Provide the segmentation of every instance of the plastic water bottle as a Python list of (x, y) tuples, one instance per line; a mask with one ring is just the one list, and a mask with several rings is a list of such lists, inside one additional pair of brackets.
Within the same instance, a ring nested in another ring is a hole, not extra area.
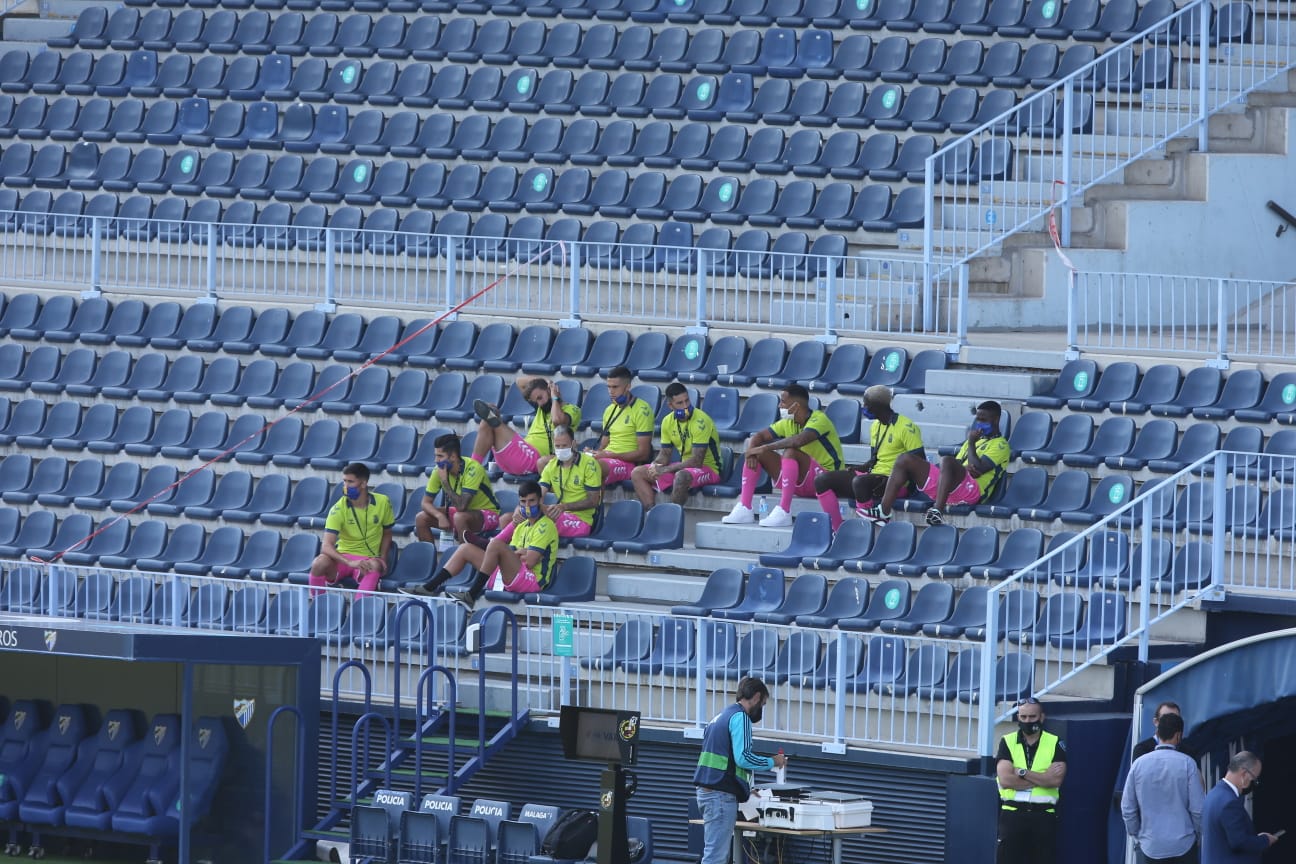
[(840, 517), (844, 520), (848, 517), (849, 511), (848, 504), (844, 501), (839, 503)]
[[(775, 768), (775, 782), (780, 785), (785, 784), (786, 782), (786, 763), (784, 766)], [(784, 756), (784, 750), (781, 748), (777, 751), (780, 756)]]
[(768, 501), (766, 496), (760, 496), (758, 504), (758, 512), (761, 517), (768, 515)]

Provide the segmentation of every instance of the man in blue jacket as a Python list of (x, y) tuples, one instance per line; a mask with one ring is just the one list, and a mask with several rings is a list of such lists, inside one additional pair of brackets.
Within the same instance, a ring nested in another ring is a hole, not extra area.
[(739, 804), (746, 801), (750, 795), (753, 772), (768, 771), (787, 764), (782, 752), (772, 757), (760, 756), (752, 750), (752, 723), (759, 722), (770, 694), (766, 686), (759, 678), (746, 677), (739, 681), (735, 702), (714, 718), (705, 730), (702, 750), (694, 777), (698, 805), (704, 825), (704, 843), (700, 864), (728, 864)]
[(1247, 751), (1240, 751), (1230, 759), (1226, 774), (1206, 796), (1202, 813), (1202, 851), (1201, 864), (1259, 864), (1263, 852), (1276, 842), (1277, 835), (1256, 832), (1250, 816), (1245, 808), (1243, 798), (1257, 786), (1262, 767), (1259, 758)]

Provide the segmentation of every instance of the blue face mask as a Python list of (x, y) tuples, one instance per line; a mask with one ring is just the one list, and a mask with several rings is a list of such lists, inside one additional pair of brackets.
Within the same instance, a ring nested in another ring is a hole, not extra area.
[(683, 422), (688, 420), (692, 413), (692, 407), (685, 409), (677, 409), (673, 411), (674, 416), (677, 421)]
[(612, 400), (615, 404), (620, 405), (624, 405), (628, 403), (629, 399), (629, 393), (623, 393), (613, 398)]
[(866, 404), (861, 407), (861, 417), (865, 420), (871, 421), (876, 417)]
[(360, 491), (359, 487), (345, 487), (344, 491), (346, 498), (353, 501), (358, 499), (360, 495)]
[(449, 470), (452, 464), (450, 460), (439, 460), (435, 462), (435, 468)]
[(542, 509), (540, 505), (532, 505), (528, 507), (524, 506), (521, 508), (525, 516), (529, 519), (534, 519), (539, 518), (542, 514)]
[(985, 435), (989, 435), (992, 431), (992, 425), (988, 423), (980, 422), (973, 423), (973, 428)]

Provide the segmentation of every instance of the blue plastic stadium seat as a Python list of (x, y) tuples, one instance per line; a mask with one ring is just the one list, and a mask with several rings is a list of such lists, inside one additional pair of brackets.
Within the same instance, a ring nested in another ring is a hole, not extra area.
[(885, 569), (887, 564), (903, 561), (913, 554), (916, 541), (916, 529), (912, 522), (894, 521), (886, 525), (878, 532), (873, 545), (867, 555), (845, 561), (841, 564), (845, 569), (860, 573), (880, 573)]
[(699, 597), (694, 603), (672, 607), (671, 614), (678, 616), (710, 616), (715, 609), (735, 608), (741, 601), (744, 591), (744, 574), (736, 568), (719, 568), (710, 574)]
[(832, 534), (827, 515), (822, 513), (804, 513), (795, 518), (789, 545), (780, 552), (761, 554), (759, 560), (764, 567), (797, 566), (803, 558), (820, 556), (824, 554), (832, 543)]

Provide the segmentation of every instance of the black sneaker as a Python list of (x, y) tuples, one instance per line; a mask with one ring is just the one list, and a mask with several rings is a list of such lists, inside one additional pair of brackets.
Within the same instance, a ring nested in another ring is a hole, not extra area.
[(477, 417), (486, 422), (490, 427), (495, 428), (499, 427), (503, 421), (498, 407), (479, 399), (474, 401), (474, 411)]
[(470, 590), (463, 589), (454, 591), (447, 592), (446, 596), (465, 606), (471, 611), (475, 602), (475, 598)]
[(942, 512), (938, 509), (934, 507), (928, 509), (925, 514), (926, 522), (929, 526), (940, 526), (945, 524)]

